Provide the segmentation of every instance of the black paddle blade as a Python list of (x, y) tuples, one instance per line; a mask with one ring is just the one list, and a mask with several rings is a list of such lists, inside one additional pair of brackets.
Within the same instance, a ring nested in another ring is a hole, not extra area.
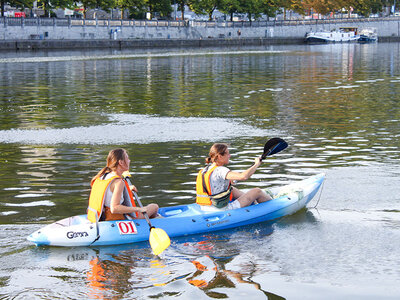
[(287, 142), (280, 138), (273, 138), (269, 140), (268, 140), (264, 147), (264, 152), (261, 158), (261, 159), (265, 159), (266, 157), (277, 153), (283, 150), (288, 147), (288, 146)]

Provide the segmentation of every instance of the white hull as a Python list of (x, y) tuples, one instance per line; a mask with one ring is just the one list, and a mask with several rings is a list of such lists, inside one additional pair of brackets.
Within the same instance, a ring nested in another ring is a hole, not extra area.
[(333, 31), (329, 32), (325, 31), (317, 32), (313, 32), (307, 33), (306, 37), (306, 41), (310, 43), (316, 42), (323, 43), (330, 43), (351, 42), (355, 42), (361, 37), (358, 35), (353, 31), (349, 31), (345, 32), (346, 31)]

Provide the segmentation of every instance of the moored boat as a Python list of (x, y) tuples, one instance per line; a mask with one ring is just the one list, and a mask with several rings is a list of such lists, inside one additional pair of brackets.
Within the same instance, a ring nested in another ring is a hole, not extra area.
[(305, 38), (306, 42), (311, 43), (326, 43), (349, 42), (353, 42), (357, 41), (360, 37), (357, 33), (357, 27), (342, 27), (338, 30), (326, 31), (321, 31), (311, 32), (307, 33)]
[(377, 42), (378, 40), (377, 28), (365, 28), (360, 31), (360, 37), (358, 41), (358, 42), (362, 43), (366, 43)]
[[(318, 191), (324, 179), (324, 174), (318, 174), (301, 181), (295, 182), (291, 184), (270, 189), (275, 198), (267, 202), (238, 209), (222, 211), (203, 211), (197, 203), (160, 208), (159, 212), (162, 217), (151, 220), (153, 226), (164, 230), (171, 238), (176, 237), (227, 229), (277, 219), (292, 214), (305, 207)], [(101, 221), (97, 223), (92, 223), (87, 219), (87, 215), (79, 215), (64, 219), (48, 225), (28, 236), (28, 240), (39, 246), (43, 245), (58, 246), (92, 246), (113, 245), (141, 242), (149, 240), (150, 229), (145, 219), (141, 219), (114, 221)]]

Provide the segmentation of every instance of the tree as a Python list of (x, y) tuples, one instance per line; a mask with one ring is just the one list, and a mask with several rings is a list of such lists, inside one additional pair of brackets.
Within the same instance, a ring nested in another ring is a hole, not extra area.
[(337, 9), (338, 9), (337, 2), (334, 0), (314, 0), (310, 1), (315, 12), (316, 12), (322, 15), (325, 15)]
[(222, 0), (190, 0), (189, 2), (189, 6), (191, 10), (197, 14), (206, 15), (208, 15), (210, 22), (212, 19), (212, 15), (216, 8), (222, 7)]
[(278, 8), (282, 8), (285, 10), (283, 11), (290, 10), (296, 12), (302, 15), (303, 15), (307, 12), (305, 12), (305, 8), (303, 4), (304, 1), (302, 0), (276, 0), (275, 2), (275, 6)]
[(99, 8), (105, 11), (109, 12), (113, 9), (117, 7), (117, 1), (115, 0), (97, 0), (96, 2), (97, 4), (95, 8)]
[(185, 6), (189, 4), (189, 0), (176, 0), (174, 3), (178, 4), (178, 10), (182, 11), (181, 12), (182, 21), (183, 19), (184, 21), (184, 16)]
[(172, 11), (171, 1), (169, 0), (146, 0), (149, 11), (151, 15), (151, 17), (154, 17), (154, 13), (156, 12), (160, 14), (160, 15), (164, 17), (169, 15)]
[(37, 3), (38, 7), (42, 7), (45, 13), (45, 16), (48, 17), (50, 16), (50, 12), (52, 9), (61, 8), (66, 8), (70, 7), (72, 8), (75, 2), (74, 0), (38, 0)]
[(277, 11), (279, 11), (281, 7), (285, 8), (289, 8), (284, 6), (288, 4), (285, 3), (292, 1), (282, 0), (262, 0), (260, 4), (261, 12), (269, 17), (271, 17), (275, 16)]
[(81, 3), (83, 7), (83, 14), (84, 18), (86, 18), (86, 14), (87, 10), (97, 8), (98, 6), (97, 1), (95, 0), (81, 0)]
[(1, 14), (2, 17), (4, 17), (5, 11), (5, 5), (7, 2), (10, 6), (18, 8), (18, 9), (31, 8), (33, 7), (33, 4), (34, 0), (7, 0), (9, 1), (4, 0), (0, 0)]
[(240, 4), (240, 0), (221, 0), (221, 7), (218, 9), (223, 13), (229, 15), (230, 15), (230, 21), (233, 21), (233, 14), (236, 13), (240, 12), (241, 7)]
[(247, 14), (248, 16), (249, 21), (251, 22), (253, 18), (257, 18), (261, 15), (263, 0), (240, 0), (241, 2), (241, 10)]
[(124, 10), (128, 10), (130, 15), (134, 17), (135, 18), (144, 18), (147, 10), (146, 3), (144, 0), (116, 0), (117, 7), (121, 9), (121, 19), (123, 19), (123, 16)]
[(382, 11), (382, 7), (384, 6), (386, 1), (376, 0), (361, 0), (357, 1), (350, 1), (352, 2), (352, 6), (356, 12), (364, 16), (368, 16), (372, 13), (376, 13)]

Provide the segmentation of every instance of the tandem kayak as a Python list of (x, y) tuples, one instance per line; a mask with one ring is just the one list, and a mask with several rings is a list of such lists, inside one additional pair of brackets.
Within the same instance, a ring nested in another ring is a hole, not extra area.
[[(171, 238), (232, 228), (277, 219), (294, 213), (303, 208), (313, 199), (324, 180), (324, 174), (322, 173), (291, 184), (270, 189), (274, 197), (270, 201), (238, 209), (221, 211), (203, 211), (197, 203), (159, 208), (160, 217), (151, 220), (153, 226), (164, 230)], [(124, 244), (148, 241), (150, 232), (149, 227), (145, 219), (141, 219), (114, 221), (101, 221), (97, 224), (89, 222), (86, 214), (66, 218), (46, 226), (29, 235), (27, 239), (39, 246), (45, 245), (74, 247), (79, 246), (95, 246)]]

